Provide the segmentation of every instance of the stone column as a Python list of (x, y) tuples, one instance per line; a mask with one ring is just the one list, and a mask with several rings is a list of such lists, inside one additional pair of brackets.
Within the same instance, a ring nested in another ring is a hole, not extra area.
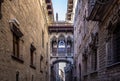
[(66, 50), (65, 55), (66, 57), (67, 55), (67, 38), (65, 38), (65, 52)]
[(57, 40), (57, 52), (56, 56), (59, 56), (58, 51), (58, 46), (59, 42), (58, 41), (58, 37)]

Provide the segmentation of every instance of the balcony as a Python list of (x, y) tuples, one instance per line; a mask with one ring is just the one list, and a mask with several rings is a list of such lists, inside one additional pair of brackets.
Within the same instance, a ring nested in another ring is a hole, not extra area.
[(112, 4), (116, 4), (114, 3), (118, 0), (90, 0), (88, 6), (88, 15), (87, 20), (98, 21), (103, 21), (105, 17), (106, 16), (107, 16), (111, 9), (114, 5)]

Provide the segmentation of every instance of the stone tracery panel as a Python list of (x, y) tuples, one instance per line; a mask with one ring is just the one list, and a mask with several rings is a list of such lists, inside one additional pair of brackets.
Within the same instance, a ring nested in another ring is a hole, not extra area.
[(54, 36), (51, 40), (51, 51), (53, 56), (56, 56), (57, 52), (57, 38)]
[(51, 40), (50, 44), (51, 52), (52, 56), (71, 56), (73, 52), (73, 39), (71, 35), (69, 34), (63, 34), (62, 33), (58, 34), (52, 35), (51, 39), (49, 40)]
[(65, 56), (66, 50), (66, 43), (65, 36), (61, 34), (58, 38), (58, 55), (61, 56)]
[(68, 35), (67, 42), (67, 55), (70, 56), (71, 56), (73, 44), (72, 46), (72, 38), (69, 36)]

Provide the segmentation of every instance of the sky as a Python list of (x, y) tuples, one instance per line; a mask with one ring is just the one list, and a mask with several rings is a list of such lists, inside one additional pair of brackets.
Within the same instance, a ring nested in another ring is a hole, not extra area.
[(65, 81), (65, 74), (64, 67), (66, 67), (66, 63), (62, 62), (59, 63), (59, 67), (60, 71), (59, 69), (59, 75), (61, 75), (60, 69), (61, 70), (64, 72), (64, 80), (62, 81)]
[(58, 20), (61, 21), (65, 21), (67, 10), (67, 1), (69, 0), (52, 0), (53, 8), (54, 14), (54, 18), (56, 21), (56, 13), (58, 13)]
[[(52, 0), (53, 10), (54, 14), (54, 18), (56, 21), (56, 13), (58, 13), (58, 21), (65, 21), (67, 10), (67, 4), (68, 0)], [(64, 71), (64, 67), (67, 65), (64, 63), (59, 63), (59, 69), (60, 69)]]
[(60, 62), (59, 65), (60, 66), (59, 69), (63, 70), (64, 73), (64, 68), (66, 65), (66, 63), (62, 62)]

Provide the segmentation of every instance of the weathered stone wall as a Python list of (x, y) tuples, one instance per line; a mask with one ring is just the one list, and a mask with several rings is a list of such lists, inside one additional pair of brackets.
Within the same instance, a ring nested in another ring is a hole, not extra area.
[[(1, 4), (1, 9), (2, 17), (0, 20), (0, 81), (16, 81), (16, 72), (19, 72), (19, 81), (32, 81), (32, 75), (33, 77), (33, 81), (47, 81), (48, 78), (46, 78), (47, 72), (47, 57), (46, 53), (48, 39), (48, 35), (46, 22), (44, 16), (41, 5), (40, 4), (40, 0), (3, 0), (3, 1)], [(12, 33), (10, 29), (10, 23), (9, 21), (14, 18), (21, 24), (19, 24), (19, 28), (23, 34), (22, 38), (20, 38), (20, 54), (22, 55), (24, 63), (20, 63), (11, 57), (12, 54), (13, 56), (13, 37)], [(35, 53), (36, 51), (36, 69), (31, 68), (30, 65), (30, 46), (32, 42), (36, 49)], [(41, 65), (42, 72), (40, 72), (40, 57), (42, 54), (43, 58)], [(44, 33), (44, 40), (42, 40), (42, 30)], [(42, 46), (42, 41), (44, 41), (44, 49)]]
[[(108, 65), (108, 57), (107, 48), (106, 50), (107, 46), (108, 30), (107, 28), (110, 26), (114, 29), (115, 27), (114, 25), (118, 23), (120, 23), (119, 20), (119, 16), (117, 15), (119, 15), (118, 11), (119, 11), (120, 2), (119, 0), (115, 3), (117, 4), (112, 5), (112, 7), (110, 11), (105, 13), (108, 14), (103, 18), (105, 18), (99, 25), (99, 46), (98, 50), (99, 64), (99, 72), (98, 70), (99, 74), (98, 72), (99, 76), (99, 80), (102, 81), (119, 81), (120, 79), (120, 65), (118, 61), (118, 63), (114, 63), (110, 65)], [(112, 23), (111, 25), (109, 24)]]
[[(74, 42), (75, 40), (74, 47), (74, 51), (76, 63), (76, 73), (77, 81), (79, 81), (81, 79), (83, 81), (119, 81), (120, 79), (120, 67), (119, 63), (111, 65), (110, 67), (108, 64), (108, 56), (106, 46), (107, 44), (106, 39), (108, 36), (108, 32), (107, 27), (108, 27), (110, 22), (114, 23), (118, 22), (119, 23), (118, 11), (119, 9), (120, 1), (118, 0), (116, 3), (116, 4), (111, 5), (111, 9), (107, 10), (110, 11), (105, 13), (107, 14), (104, 14), (104, 20), (100, 22), (98, 21), (90, 21), (92, 20), (87, 21), (84, 23), (85, 20), (84, 17), (88, 18), (88, 0), (81, 0), (79, 4), (78, 5), (82, 4), (81, 5), (81, 7), (79, 7), (77, 11), (80, 13), (76, 16), (76, 17), (74, 25)], [(91, 38), (91, 33), (96, 34), (94, 33), (98, 33), (98, 41), (97, 58), (97, 70), (93, 71), (92, 72), (91, 63), (91, 59), (95, 59), (93, 58), (91, 58), (91, 54), (88, 52), (90, 52), (89, 45), (92, 39)], [(87, 54), (86, 52), (87, 58), (87, 71), (85, 74), (84, 69), (85, 69), (83, 61), (84, 60), (83, 55), (86, 48), (87, 48)], [(86, 35), (84, 32), (86, 27), (87, 29)], [(80, 78), (80, 74), (81, 72), (81, 76)], [(81, 67), (78, 66), (81, 65)]]

